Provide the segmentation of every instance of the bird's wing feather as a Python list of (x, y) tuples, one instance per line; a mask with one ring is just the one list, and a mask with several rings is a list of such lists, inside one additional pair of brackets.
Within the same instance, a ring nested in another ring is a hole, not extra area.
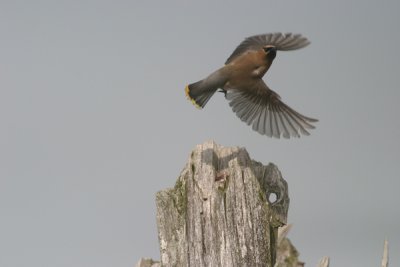
[(251, 50), (258, 50), (267, 45), (271, 45), (276, 46), (277, 50), (286, 51), (298, 49), (302, 48), (310, 44), (308, 39), (299, 34), (285, 33), (269, 33), (267, 34), (257, 35), (246, 38), (233, 52), (224, 64), (229, 64), (231, 61), (245, 52)]
[(261, 134), (278, 138), (282, 135), (285, 138), (296, 137), (300, 137), (300, 133), (304, 135), (309, 135), (308, 129), (316, 128), (311, 123), (318, 121), (318, 120), (307, 117), (297, 112), (281, 101), (279, 95), (267, 87), (263, 80), (260, 80), (252, 90), (242, 90), (232, 89), (228, 90), (227, 96), (229, 103), (233, 110), (240, 119), (249, 125), (251, 125), (253, 129)]

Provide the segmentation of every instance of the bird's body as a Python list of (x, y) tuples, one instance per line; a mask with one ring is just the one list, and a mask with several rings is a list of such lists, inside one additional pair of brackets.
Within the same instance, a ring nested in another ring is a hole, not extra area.
[(255, 36), (247, 38), (239, 45), (228, 59), (223, 67), (214, 72), (204, 79), (198, 82), (188, 85), (185, 90), (188, 97), (197, 107), (203, 108), (218, 88), (223, 90), (233, 110), (241, 120), (252, 126), (253, 130), (265, 135), (279, 138), (281, 135), (286, 138), (292, 137), (299, 137), (299, 131), (303, 134), (309, 135), (307, 129), (311, 129), (315, 127), (310, 123), (318, 121), (317, 120), (303, 116), (289, 107), (281, 101), (279, 95), (270, 89), (264, 82), (262, 78), (268, 70), (276, 56), (277, 50), (291, 50), (301, 48), (309, 44), (308, 40), (300, 35), (275, 33)]
[(253, 84), (263, 77), (270, 67), (272, 63), (273, 59), (266, 57), (264, 52), (260, 51), (249, 51), (244, 54), (238, 57), (234, 60), (222, 68), (225, 72), (229, 73), (229, 77), (227, 82), (224, 86), (223, 89), (227, 90), (231, 89), (246, 90), (253, 88)]

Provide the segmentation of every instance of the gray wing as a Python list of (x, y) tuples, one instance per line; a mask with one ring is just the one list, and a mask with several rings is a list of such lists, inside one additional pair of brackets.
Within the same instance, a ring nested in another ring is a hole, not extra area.
[(267, 45), (271, 45), (276, 46), (277, 50), (286, 51), (298, 49), (302, 48), (310, 44), (308, 39), (299, 34), (285, 33), (269, 33), (267, 34), (257, 35), (246, 38), (234, 51), (227, 60), (225, 64), (229, 64), (233, 59), (240, 55), (249, 50), (258, 50)]
[(308, 129), (314, 129), (313, 122), (317, 122), (318, 120), (307, 117), (294, 110), (281, 101), (279, 95), (267, 87), (263, 80), (260, 80), (252, 90), (240, 90), (232, 89), (228, 90), (226, 97), (233, 110), (240, 119), (252, 127), (252, 129), (263, 135), (272, 136), (278, 138), (282, 135), (285, 138), (296, 137), (300, 137), (300, 133), (304, 135), (309, 135)]

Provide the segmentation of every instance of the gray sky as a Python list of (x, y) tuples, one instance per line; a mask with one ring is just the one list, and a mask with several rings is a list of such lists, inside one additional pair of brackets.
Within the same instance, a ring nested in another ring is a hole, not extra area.
[[(209, 139), (226, 146), (245, 146), (254, 160), (277, 163), (289, 185), (290, 195), (289, 222), (294, 224), (290, 237), (308, 266), (314, 266), (323, 255), (331, 256), (333, 266), (379, 266), (384, 238), (388, 236), (392, 266), (400, 265), (400, 194), (400, 140), (400, 94), (398, 86), (400, 63), (399, 1), (242, 1), (230, 4), (212, 1), (141, 1), (48, 1), (0, 1), (0, 266), (63, 266), (84, 267), (133, 266), (141, 256), (159, 258), (154, 197), (157, 191), (173, 185), (194, 146)], [(203, 78), (222, 65), (236, 46), (247, 36), (276, 31), (301, 33), (311, 40), (311, 45), (299, 51), (278, 53), (276, 60), (264, 79), (271, 88), (279, 93), (285, 102), (303, 114), (321, 119), (311, 136), (298, 139), (278, 140), (259, 135), (237, 118), (221, 94), (217, 94), (202, 111), (195, 109), (184, 96), (184, 85)]]

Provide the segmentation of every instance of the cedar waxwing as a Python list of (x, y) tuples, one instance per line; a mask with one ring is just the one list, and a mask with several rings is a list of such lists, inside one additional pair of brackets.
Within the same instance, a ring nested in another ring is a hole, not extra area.
[(221, 89), (233, 110), (240, 119), (250, 125), (252, 125), (252, 129), (264, 135), (271, 136), (278, 138), (282, 135), (285, 138), (296, 137), (300, 137), (299, 132), (305, 135), (309, 135), (308, 129), (316, 128), (311, 123), (319, 121), (318, 120), (307, 117), (297, 112), (281, 101), (279, 95), (268, 87), (264, 82), (262, 78), (268, 70), (276, 56), (277, 50), (286, 51), (298, 49), (305, 47), (310, 43), (307, 39), (299, 34), (294, 34), (270, 33), (266, 34), (253, 36), (247, 38), (237, 47), (226, 61), (224, 66), (211, 74), (206, 78), (195, 83), (187, 85), (185, 89), (185, 93), (195, 106), (202, 109), (217, 90)]

